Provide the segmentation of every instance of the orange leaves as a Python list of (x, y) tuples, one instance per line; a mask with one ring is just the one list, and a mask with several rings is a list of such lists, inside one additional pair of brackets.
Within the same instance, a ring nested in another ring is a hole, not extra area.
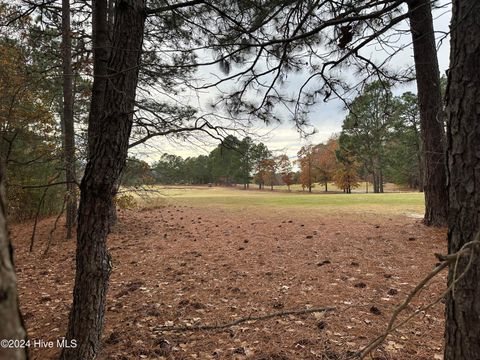
[(345, 193), (350, 193), (352, 188), (358, 188), (360, 179), (358, 174), (358, 170), (359, 166), (354, 156), (350, 153), (344, 149), (341, 148), (337, 150), (338, 158), (341, 160), (338, 160), (338, 165), (333, 175), (333, 180), (338, 188), (342, 189)]
[(335, 154), (336, 151), (339, 147), (337, 139), (331, 137), (325, 145), (318, 149), (318, 154), (317, 152), (318, 160), (318, 167), (324, 171), (330, 173), (334, 172), (337, 166), (337, 162)]
[(339, 165), (336, 158), (335, 153), (338, 148), (338, 140), (335, 138), (330, 138), (326, 144), (310, 145), (303, 146), (298, 153), (298, 161), (301, 171), (300, 180), (303, 187), (311, 189), (316, 181), (323, 183), (330, 181), (338, 166)]
[(277, 164), (282, 180), (288, 187), (290, 190), (290, 184), (291, 186), (294, 182), (294, 174), (292, 170), (292, 166), (291, 162), (289, 158), (286, 154), (284, 154), (277, 157)]
[(0, 124), (3, 132), (7, 132), (15, 130), (21, 130), (24, 132), (32, 132), (41, 136), (52, 135), (54, 130), (54, 119), (50, 110), (47, 105), (47, 101), (45, 93), (41, 87), (41, 81), (32, 74), (30, 62), (20, 45), (12, 41), (0, 38)]
[(273, 184), (275, 177), (276, 167), (276, 163), (274, 159), (272, 158), (269, 158), (261, 160), (260, 164), (261, 168), (260, 175), (263, 182), (265, 184), (269, 185), (269, 186), (273, 185)]
[(304, 145), (297, 154), (301, 172), (300, 177), (300, 181), (303, 189), (308, 188), (310, 192), (316, 177), (317, 162), (316, 151), (315, 146), (311, 145)]

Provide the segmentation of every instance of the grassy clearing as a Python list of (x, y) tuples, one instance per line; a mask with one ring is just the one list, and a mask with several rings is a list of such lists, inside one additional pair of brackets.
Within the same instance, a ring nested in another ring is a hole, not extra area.
[(276, 211), (295, 208), (300, 210), (320, 212), (324, 211), (333, 212), (365, 212), (383, 214), (401, 214), (422, 215), (424, 208), (424, 199), (422, 193), (349, 194), (313, 194), (293, 192), (276, 192), (253, 190), (246, 191), (237, 189), (211, 187), (165, 187), (157, 186), (149, 189), (157, 192), (149, 192), (147, 196), (140, 197), (137, 193), (135, 196), (137, 204), (143, 208), (164, 206), (168, 204), (195, 206), (207, 206), (226, 207), (236, 210), (255, 207), (267, 207)]
[[(388, 192), (400, 192), (409, 191), (404, 187), (391, 183), (385, 183), (384, 186), (384, 190)], [(360, 182), (358, 187), (351, 190), (354, 193), (365, 193), (367, 188), (369, 191), (373, 191), (373, 184), (371, 183), (366, 184), (366, 182)], [(315, 183), (312, 192), (317, 193), (324, 193), (324, 184)], [(328, 192), (343, 192), (332, 182), (328, 182)], [(301, 184), (295, 184), (290, 187), (290, 191), (303, 191)], [(287, 191), (288, 187), (285, 185), (276, 185), (274, 189), (279, 190)], [(254, 189), (258, 185), (252, 185)]]

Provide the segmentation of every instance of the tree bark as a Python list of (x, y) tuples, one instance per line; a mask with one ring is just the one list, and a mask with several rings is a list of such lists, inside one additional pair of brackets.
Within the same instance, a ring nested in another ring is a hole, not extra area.
[[(4, 185), (4, 174), (2, 165), (0, 163), (0, 325), (0, 340), (15, 340), (19, 341), (26, 340), (26, 333), (21, 314), (19, 309), (17, 287), (17, 281), (13, 263), (13, 250), (8, 237), (8, 232), (6, 224), (6, 215)], [(28, 358), (27, 347), (22, 348), (17, 346), (8, 347), (0, 346), (0, 359), (22, 360)]]
[(121, 174), (115, 183), (113, 187), (111, 196), (112, 198), (111, 206), (109, 212), (109, 233), (112, 232), (117, 224), (118, 220), (117, 212), (117, 208), (116, 204), (114, 200), (119, 191), (121, 179)]
[(67, 341), (76, 340), (79, 345), (75, 348), (63, 348), (60, 359), (77, 360), (87, 360), (95, 358), (98, 354), (104, 322), (106, 296), (111, 268), (111, 259), (107, 248), (106, 239), (109, 228), (109, 214), (112, 204), (112, 190), (126, 162), (132, 120), (145, 21), (145, 9), (144, 0), (117, 0), (115, 8), (112, 48), (107, 64), (103, 59), (108, 49), (107, 0), (98, 0), (93, 2), (94, 16), (93, 36), (94, 40), (94, 81), (88, 130), (89, 152), (85, 173), (80, 186), (80, 199), (77, 233), (76, 272), (73, 300), (66, 337)]
[(430, 0), (409, 0), (408, 7), (410, 12), (410, 30), (412, 35), (418, 94), (420, 114), (420, 128), (424, 154), (423, 159), (425, 206), (424, 223), (429, 226), (441, 226), (446, 224), (447, 216), (447, 194), (446, 190), (444, 124), (443, 104), (441, 93), (439, 69)]
[[(448, 219), (448, 243), (449, 253), (457, 252), (465, 243), (472, 241), (480, 229), (480, 121), (480, 5), (479, 0), (453, 0), (450, 65), (447, 92), (447, 161)], [(445, 360), (468, 360), (480, 358), (480, 265), (479, 246), (474, 249), (474, 257), (471, 269), (455, 286), (455, 292), (448, 294), (446, 304), (445, 343)], [(468, 256), (460, 261), (456, 272), (457, 276), (462, 273), (468, 260)], [(449, 283), (453, 279), (455, 269), (453, 265), (449, 269)]]
[(67, 195), (66, 216), (67, 239), (72, 238), (72, 231), (76, 221), (77, 211), (76, 181), (75, 160), (74, 116), (73, 109), (73, 72), (72, 65), (71, 32), (70, 9), (70, 0), (62, 0), (62, 40), (63, 84), (63, 115), (62, 119), (63, 123), (62, 127), (64, 139), (63, 143), (64, 149), (65, 174)]

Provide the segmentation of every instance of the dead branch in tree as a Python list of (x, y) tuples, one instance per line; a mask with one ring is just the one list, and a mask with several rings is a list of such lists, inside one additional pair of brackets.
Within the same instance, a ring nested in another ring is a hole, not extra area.
[(42, 207), (47, 193), (50, 187), (50, 185), (53, 185), (53, 182), (61, 175), (57, 175), (45, 186), (40, 186), (45, 188), (41, 198), (38, 205), (35, 218), (34, 226), (32, 232), (29, 250), (29, 253), (33, 251), (34, 242), (35, 238), (37, 225), (40, 212)]
[(178, 332), (187, 331), (200, 331), (219, 330), (223, 330), (240, 324), (245, 322), (252, 321), (268, 320), (277, 317), (282, 317), (290, 315), (297, 315), (308, 314), (318, 312), (331, 312), (337, 309), (333, 307), (321, 307), (319, 308), (312, 308), (308, 309), (292, 310), (279, 312), (258, 316), (250, 316), (238, 319), (232, 322), (223, 324), (209, 325), (187, 326), (165, 326), (157, 327), (156, 330), (161, 331), (174, 331)]
[(44, 191), (38, 204), (36, 214), (30, 242), (29, 252), (32, 252), (33, 250), (34, 243), (36, 232), (37, 225), (40, 212), (44, 202), (47, 192), (49, 188), (47, 186)]
[(64, 199), (61, 210), (58, 215), (54, 223), (54, 225), (49, 234), (48, 242), (43, 254), (43, 257), (46, 257), (51, 246), (51, 244), (53, 239), (53, 235), (57, 227), (58, 222), (64, 212), (66, 203), (67, 202), (68, 194), (66, 194), (64, 198)]

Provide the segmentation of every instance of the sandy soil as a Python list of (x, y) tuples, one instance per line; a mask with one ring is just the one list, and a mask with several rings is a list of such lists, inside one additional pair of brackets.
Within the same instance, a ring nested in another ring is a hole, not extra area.
[[(99, 359), (276, 359), (343, 359), (359, 349), (384, 330), (392, 310), (436, 263), (433, 252), (446, 252), (445, 229), (427, 229), (416, 219), (400, 216), (391, 217), (368, 214), (318, 215), (314, 211), (254, 213), (208, 207), (197, 208), (172, 206), (166, 208), (120, 213), (120, 224), (108, 239), (114, 265), (108, 299), (104, 346)], [(30, 338), (55, 341), (65, 334), (74, 276), (74, 242), (63, 241), (63, 228), (55, 232), (54, 245), (47, 257), (41, 256), (54, 220), (49, 218), (40, 223), (34, 253), (28, 252), (32, 224), (12, 227), (21, 304)], [(440, 359), (443, 330), (443, 307), (439, 304), (389, 336), (383, 346), (373, 354), (373, 359)], [(310, 307), (335, 307), (331, 312), (281, 316), (267, 320), (247, 322), (219, 331), (165, 331), (162, 326), (183, 326), (227, 323), (243, 317), (255, 316)], [(407, 310), (409, 316), (419, 304), (430, 302), (444, 290), (445, 273), (432, 283)], [(51, 359), (59, 350), (35, 348), (31, 353), (33, 359)]]

